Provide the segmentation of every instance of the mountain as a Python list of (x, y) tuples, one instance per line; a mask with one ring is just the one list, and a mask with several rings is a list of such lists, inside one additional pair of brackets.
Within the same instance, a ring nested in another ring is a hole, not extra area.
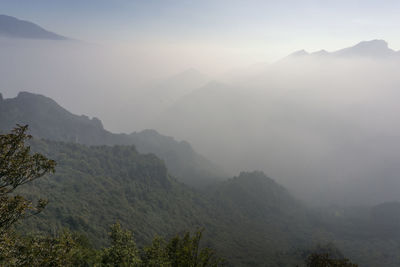
[(138, 150), (147, 153), (153, 153), (164, 160), (170, 171), (178, 180), (188, 185), (196, 187), (202, 187), (223, 179), (228, 176), (221, 168), (203, 156), (195, 152), (190, 144), (185, 141), (178, 142), (172, 137), (160, 135), (157, 131), (148, 129), (140, 132), (136, 132), (129, 135), (130, 140), (136, 146)]
[(303, 49), (301, 50), (299, 50), (292, 53), (287, 57), (292, 58), (293, 58), (305, 56), (309, 55), (309, 53)]
[(18, 19), (14, 17), (5, 15), (0, 15), (0, 36), (15, 38), (39, 39), (58, 40), (67, 40), (68, 38), (46, 30), (39, 26), (31, 22), (23, 20)]
[(210, 83), (184, 96), (163, 112), (154, 127), (167, 134), (190, 141), (195, 149), (224, 168), (236, 173), (242, 170), (262, 170), (294, 192), (298, 197), (311, 203), (319, 203), (324, 199), (329, 203), (358, 205), (362, 203), (372, 205), (387, 201), (400, 200), (398, 193), (400, 186), (398, 175), (400, 171), (399, 146), (395, 140), (400, 134), (398, 113), (400, 109), (398, 103), (400, 80), (397, 71), (400, 66), (399, 54), (388, 48), (386, 41), (363, 42), (353, 47), (335, 52), (320, 51), (315, 54), (302, 51), (269, 66), (253, 76), (236, 83)]
[[(276, 72), (283, 72), (287, 75), (293, 71), (307, 71), (310, 63), (319, 66), (323, 66), (330, 63), (328, 62), (335, 59), (344, 60), (360, 60), (365, 59), (369, 60), (374, 59), (393, 60), (400, 59), (400, 51), (396, 51), (390, 48), (389, 47), (387, 42), (383, 40), (372, 40), (368, 41), (363, 41), (353, 46), (340, 49), (336, 51), (329, 52), (323, 49), (313, 52), (309, 52), (303, 49), (294, 52), (273, 63), (258, 63), (242, 69), (230, 72), (220, 77), (222, 81), (232, 84), (238, 85), (245, 84), (250, 81), (260, 79), (260, 77), (274, 81)], [(284, 75), (283, 73), (279, 73), (280, 75)]]
[[(196, 227), (196, 217), (190, 215), (192, 211), (200, 216), (201, 213), (192, 202), (193, 192), (170, 177), (162, 160), (151, 154), (146, 155), (138, 153), (133, 146), (93, 146), (89, 147), (74, 143), (66, 143), (51, 141), (32, 140), (31, 145), (33, 150), (41, 153), (57, 161), (56, 175), (39, 180), (32, 184), (22, 193), (34, 199), (38, 196), (46, 197), (50, 202), (46, 211), (28, 223), (28, 229), (39, 231), (49, 231), (53, 228), (59, 229), (65, 227), (86, 233), (93, 243), (99, 246), (104, 243), (107, 233), (108, 225), (118, 220), (125, 225), (135, 230), (137, 238), (141, 242), (150, 240), (154, 234), (163, 232), (169, 234), (188, 228)], [(174, 211), (177, 216), (170, 216)], [(182, 217), (190, 218), (183, 221)]]
[[(160, 98), (163, 98), (163, 100), (171, 103), (177, 100), (181, 97), (202, 86), (207, 83), (211, 78), (195, 69), (191, 68), (170, 77), (152, 86), (153, 90), (153, 96)], [(170, 99), (164, 99), (168, 97)]]
[[(149, 243), (154, 235), (169, 237), (178, 232), (205, 228), (203, 243), (214, 249), (227, 260), (229, 266), (296, 266), (303, 261), (304, 253), (319, 243), (323, 244), (333, 240), (345, 254), (363, 263), (361, 266), (374, 266), (381, 261), (385, 262), (385, 266), (397, 266), (395, 247), (398, 241), (379, 235), (379, 229), (364, 227), (370, 223), (356, 212), (340, 215), (335, 210), (333, 218), (325, 214), (320, 218), (298, 201), (283, 187), (261, 172), (243, 172), (238, 176), (212, 186), (206, 191), (196, 191), (178, 182), (170, 176), (164, 163), (154, 155), (142, 155), (132, 146), (87, 146), (75, 143), (67, 143), (33, 139), (31, 143), (32, 150), (43, 154), (57, 161), (56, 173), (21, 187), (19, 193), (34, 200), (42, 196), (50, 201), (43, 213), (25, 220), (17, 229), (27, 233), (36, 234), (57, 232), (67, 228), (84, 234), (95, 247), (100, 247), (106, 243), (108, 226), (118, 220), (124, 227), (133, 231), (139, 246)], [(398, 218), (398, 214), (387, 218)], [(376, 253), (367, 254), (368, 250)], [(384, 213), (373, 213), (379, 215)]]
[[(235, 251), (233, 258), (236, 262), (240, 262), (244, 266), (258, 266), (260, 261), (265, 266), (296, 266), (296, 259), (299, 260), (295, 250), (301, 250), (305, 247), (312, 246), (309, 239), (303, 237), (312, 235), (313, 229), (313, 218), (308, 213), (308, 209), (300, 202), (293, 197), (287, 190), (263, 173), (258, 171), (252, 172), (241, 172), (239, 176), (229, 179), (210, 189), (209, 196), (213, 203), (220, 211), (219, 217), (229, 230), (236, 233), (236, 238), (250, 240), (259, 246), (255, 249), (248, 249), (244, 243), (240, 244), (242, 250), (248, 251), (246, 257), (242, 256), (236, 245), (229, 240), (226, 240), (223, 247), (219, 248), (222, 251), (227, 250), (231, 250)], [(234, 229), (246, 229), (246, 231), (238, 231)], [(285, 258), (279, 265), (280, 259)], [(221, 235), (216, 235), (217, 240)], [(287, 252), (287, 256), (282, 256)]]
[(85, 115), (79, 116), (71, 113), (59, 105), (53, 100), (47, 97), (26, 92), (20, 92), (17, 97), (8, 99), (0, 98), (0, 129), (6, 131), (10, 130), (17, 124), (28, 124), (31, 134), (36, 137), (52, 140), (77, 143), (89, 145), (135, 145), (140, 152), (145, 153), (154, 153), (164, 160), (171, 173), (180, 180), (192, 186), (201, 186), (212, 182), (225, 176), (224, 172), (215, 165), (194, 151), (189, 143), (182, 141), (178, 142), (171, 137), (161, 135), (154, 130), (147, 130), (140, 132), (136, 132), (129, 134), (114, 134), (104, 129), (100, 120), (96, 118), (91, 119)]
[(376, 40), (363, 41), (351, 47), (344, 48), (336, 51), (330, 52), (325, 51), (327, 50), (321, 50), (316, 52), (310, 53), (304, 50), (300, 50), (293, 53), (286, 57), (285, 59), (292, 59), (302, 57), (313, 56), (311, 57), (319, 56), (317, 57), (325, 56), (343, 58), (352, 58), (356, 57), (363, 58), (388, 58), (393, 57), (399, 55), (396, 51), (388, 47), (388, 43), (383, 40), (374, 39)]
[(385, 58), (392, 57), (397, 55), (395, 51), (389, 48), (387, 42), (383, 40), (373, 40), (369, 41), (363, 41), (352, 47), (342, 49), (331, 53), (333, 56), (342, 57), (360, 57), (381, 58)]
[[(364, 266), (376, 266), (381, 261), (387, 266), (398, 266), (396, 258), (398, 240), (381, 234), (368, 226), (369, 221), (365, 219), (363, 213), (355, 212), (338, 216), (336, 211), (327, 215), (325, 208), (321, 215), (308, 208), (294, 197), (282, 186), (261, 172), (243, 172), (236, 177), (210, 185), (204, 190), (193, 189), (179, 182), (169, 174), (168, 166), (154, 154), (141, 154), (133, 145), (101, 146), (89, 146), (75, 142), (60, 142), (33, 138), (30, 143), (33, 151), (41, 153), (57, 161), (56, 173), (21, 187), (20, 193), (34, 200), (40, 197), (48, 198), (49, 203), (44, 212), (25, 221), (17, 230), (32, 233), (55, 233), (66, 227), (85, 234), (96, 247), (100, 247), (106, 242), (108, 226), (117, 220), (125, 227), (134, 231), (139, 246), (147, 243), (156, 234), (170, 236), (177, 232), (205, 227), (204, 244), (216, 249), (217, 253), (227, 259), (229, 266), (295, 266), (303, 262), (305, 251), (309, 251), (315, 244), (333, 241), (345, 255), (362, 262)], [(65, 138), (77, 135), (82, 137), (70, 140), (100, 140), (99, 128), (107, 141), (131, 142), (130, 135), (116, 135), (105, 131), (99, 121), (71, 114), (49, 98), (28, 93), (21, 93), (14, 99), (0, 99), (0, 125), (10, 127), (24, 117), (28, 118), (38, 134), (41, 127), (53, 134), (53, 138), (61, 138), (61, 122), (65, 121)], [(151, 147), (160, 151), (177, 142), (171, 138), (164, 138), (151, 129), (135, 135), (144, 147)], [(395, 208), (378, 208), (375, 217), (399, 210)], [(192, 158), (185, 156), (182, 164), (191, 165)], [(191, 150), (187, 143), (182, 143), (182, 148)], [(399, 216), (386, 216), (384, 222)], [(378, 219), (376, 226), (382, 225)]]
[(211, 78), (195, 69), (187, 69), (187, 70), (163, 79), (144, 85), (142, 88), (135, 90), (129, 98), (124, 100), (123, 105), (122, 103), (123, 114), (129, 114), (129, 119), (134, 122), (137, 128), (142, 129), (151, 127), (156, 117), (163, 112), (181, 98), (207, 83)]
[(33, 140), (30, 145), (34, 151), (44, 154), (57, 162), (56, 173), (26, 186), (18, 192), (33, 200), (40, 196), (49, 200), (49, 204), (42, 213), (25, 221), (18, 229), (30, 233), (49, 233), (61, 230), (65, 227), (85, 234), (97, 248), (106, 243), (108, 226), (118, 220), (125, 227), (134, 231), (135, 238), (140, 246), (149, 242), (154, 235), (171, 236), (178, 232), (205, 228), (204, 239), (206, 245), (216, 249), (232, 266), (261, 266), (268, 263), (275, 267), (279, 261), (287, 265), (301, 261), (295, 254), (280, 259), (280, 253), (288, 253), (294, 247), (301, 249), (306, 248), (307, 244), (306, 240), (310, 230), (308, 217), (304, 217), (307, 209), (299, 203), (283, 188), (261, 173), (243, 173), (206, 192), (192, 190), (171, 177), (162, 161), (153, 155), (144, 155), (137, 152), (133, 146), (86, 146), (77, 144), (38, 140)]

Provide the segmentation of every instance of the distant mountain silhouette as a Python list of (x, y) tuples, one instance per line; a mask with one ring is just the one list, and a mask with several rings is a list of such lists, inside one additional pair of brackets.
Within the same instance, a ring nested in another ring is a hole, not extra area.
[(345, 48), (332, 52), (328, 52), (325, 50), (321, 50), (316, 52), (310, 53), (304, 50), (299, 50), (287, 56), (285, 59), (289, 59), (302, 57), (309, 56), (317, 56), (322, 57), (320, 56), (341, 57), (358, 57), (381, 58), (385, 58), (398, 55), (398, 52), (388, 47), (388, 43), (383, 40), (379, 40), (375, 40), (367, 41), (363, 41), (351, 47)]
[(303, 49), (301, 50), (299, 50), (292, 53), (288, 56), (289, 58), (294, 57), (298, 57), (305, 56), (309, 55), (309, 53)]
[(372, 40), (370, 41), (363, 41), (352, 47), (342, 49), (332, 53), (331, 54), (335, 56), (355, 57), (385, 57), (392, 56), (396, 54), (396, 51), (393, 50), (388, 47), (388, 43), (386, 41), (382, 40)]
[(68, 38), (46, 30), (43, 28), (31, 22), (18, 19), (14, 17), (5, 15), (0, 15), (0, 36), (15, 38), (39, 39), (58, 40), (67, 40)]
[(195, 69), (191, 68), (170, 77), (160, 82), (153, 85), (148, 88), (149, 96), (155, 101), (157, 105), (168, 106), (172, 104), (183, 96), (204, 85), (211, 80), (209, 79), (211, 78)]

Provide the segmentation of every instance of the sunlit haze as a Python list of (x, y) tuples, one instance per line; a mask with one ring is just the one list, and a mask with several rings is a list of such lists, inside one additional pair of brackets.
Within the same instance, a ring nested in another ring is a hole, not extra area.
[(322, 49), (330, 51), (349, 46), (362, 40), (385, 39), (395, 49), (400, 48), (400, 38), (397, 31), (400, 26), (398, 15), (399, 2), (394, 0), (382, 1), (371, 0), (307, 1), (230, 0), (180, 1), (176, 0), (156, 1), (119, 0), (115, 1), (101, 0), (70, 1), (66, 0), (55, 1), (49, 0), (28, 1), (1, 0), (1, 13), (35, 22), (47, 29), (77, 39), (102, 45), (109, 43), (123, 46), (128, 53), (135, 54), (139, 47), (145, 46), (146, 50), (139, 50), (149, 56), (148, 60), (153, 61), (152, 56), (159, 56), (159, 62), (151, 62), (158, 65), (168, 59), (177, 69), (195, 67), (214, 74), (245, 65), (260, 62), (272, 62), (296, 50), (316, 51)]

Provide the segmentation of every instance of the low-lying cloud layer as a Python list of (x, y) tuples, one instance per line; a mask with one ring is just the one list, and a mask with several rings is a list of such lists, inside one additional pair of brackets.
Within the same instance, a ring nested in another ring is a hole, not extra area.
[(232, 72), (218, 80), (192, 69), (166, 79), (159, 79), (186, 69), (189, 58), (185, 58), (185, 65), (177, 57), (163, 53), (146, 54), (150, 50), (144, 45), (114, 45), (102, 46), (73, 41), (40, 41), (2, 38), (0, 44), (0, 74), (2, 82), (0, 90), (8, 98), (22, 90), (44, 94), (56, 100), (71, 111), (101, 118), (109, 130), (126, 132), (148, 128), (154, 128), (165, 134), (189, 141), (200, 152), (234, 174), (242, 170), (259, 169), (286, 185), (304, 199), (348, 203), (373, 203), (396, 199), (399, 186), (400, 160), (400, 150), (397, 140), (400, 136), (398, 103), (400, 83), (398, 72), (400, 65), (400, 54), (387, 47), (384, 41), (366, 42), (350, 49), (330, 53), (323, 51), (311, 54), (301, 51), (273, 64), (261, 64), (249, 69)]
[[(400, 95), (399, 89), (400, 81), (397, 72), (400, 62), (398, 53), (390, 50), (382, 40), (361, 44), (362, 49), (353, 49), (353, 53), (335, 53), (323, 55), (317, 54), (309, 55), (304, 53), (294, 55), (266, 68), (259, 73), (230, 85), (224, 84), (212, 83), (185, 97), (161, 116), (156, 126), (162, 131), (191, 141), (199, 151), (233, 171), (244, 169), (260, 169), (282, 182), (302, 197), (314, 201), (318, 196), (327, 201), (350, 203), (362, 203), (398, 199), (397, 193), (400, 185), (397, 178), (400, 171), (399, 148), (395, 140), (400, 136), (397, 99)], [(370, 46), (367, 51), (364, 46)]]

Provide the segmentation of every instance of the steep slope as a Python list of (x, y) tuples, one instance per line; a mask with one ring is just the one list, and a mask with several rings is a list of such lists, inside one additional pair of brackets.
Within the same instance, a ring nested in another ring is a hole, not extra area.
[(226, 175), (219, 167), (201, 155), (196, 153), (188, 142), (184, 141), (178, 142), (172, 137), (164, 136), (160, 135), (156, 130), (143, 130), (143, 131), (130, 134), (129, 137), (140, 152), (153, 153), (165, 161), (165, 162), (172, 174), (185, 184), (197, 187), (201, 187), (219, 180), (223, 179)]
[(65, 40), (69, 39), (65, 37), (46, 30), (39, 26), (31, 22), (23, 20), (18, 19), (14, 17), (5, 15), (0, 15), (0, 36), (15, 38), (41, 39), (56, 40)]
[[(221, 183), (217, 187), (210, 189), (210, 199), (219, 212), (218, 217), (227, 229), (222, 234), (216, 233), (215, 238), (221, 242), (217, 242), (217, 248), (226, 253), (233, 251), (232, 257), (238, 266), (257, 266), (261, 262), (266, 266), (294, 266), (303, 259), (296, 253), (312, 245), (313, 241), (311, 237), (318, 228), (314, 226), (313, 220), (308, 211), (300, 202), (293, 198), (287, 190), (261, 172), (243, 172), (238, 176)], [(226, 236), (230, 232), (235, 232), (235, 239), (231, 239)], [(235, 243), (236, 238), (246, 242)], [(254, 243), (258, 245), (253, 247)]]
[(398, 205), (388, 205), (396, 209), (376, 208), (372, 216), (379, 216), (372, 224), (379, 229), (365, 228), (369, 221), (363, 218), (363, 213), (352, 212), (346, 217), (334, 215), (325, 223), (292, 197), (287, 190), (260, 172), (242, 173), (236, 177), (209, 188), (207, 192), (197, 192), (177, 182), (169, 176), (163, 162), (153, 155), (142, 155), (131, 146), (110, 146), (88, 147), (83, 145), (50, 141), (32, 140), (32, 149), (58, 161), (55, 175), (37, 180), (21, 188), (20, 193), (32, 199), (43, 196), (49, 200), (49, 204), (43, 213), (27, 220), (18, 229), (30, 233), (54, 233), (65, 227), (84, 233), (96, 247), (103, 245), (106, 241), (108, 225), (118, 220), (127, 228), (133, 230), (139, 245), (146, 243), (156, 234), (167, 236), (185, 230), (194, 230), (200, 227), (205, 227), (204, 243), (214, 248), (234, 266), (295, 266), (303, 261), (303, 253), (318, 244), (324, 244), (334, 241), (341, 251), (364, 266), (377, 266), (376, 263), (384, 262), (386, 266), (397, 266), (396, 249), (398, 242), (390, 237), (382, 237), (378, 234), (382, 224), (397, 227), (392, 223), (386, 224), (393, 218), (398, 218), (398, 214), (383, 219), (378, 218), (381, 214), (399, 210)]
[(171, 173), (184, 182), (190, 185), (197, 186), (206, 184), (224, 176), (223, 172), (216, 166), (194, 151), (188, 143), (183, 141), (179, 142), (170, 137), (164, 136), (159, 134), (153, 130), (146, 130), (141, 132), (129, 134), (114, 134), (104, 129), (100, 120), (96, 118), (91, 119), (84, 115), (80, 116), (75, 115), (60, 106), (53, 100), (44, 96), (32, 94), (27, 92), (20, 92), (16, 98), (4, 99), (0, 98), (0, 130), (11, 130), (17, 123), (29, 125), (30, 133), (34, 136), (46, 139), (92, 145), (130, 145), (134, 144), (141, 153), (154, 153), (164, 160)]
[(109, 146), (89, 147), (83, 145), (50, 141), (33, 140), (32, 145), (33, 149), (50, 157), (58, 162), (55, 175), (38, 180), (24, 188), (20, 193), (34, 199), (40, 196), (48, 199), (49, 203), (44, 212), (27, 220), (19, 229), (31, 233), (38, 233), (42, 232), (53, 233), (65, 227), (86, 234), (94, 245), (99, 246), (103, 245), (107, 237), (108, 226), (117, 220), (127, 228), (133, 230), (139, 245), (147, 244), (155, 234), (170, 236), (181, 231), (205, 228), (204, 243), (214, 248), (234, 266), (262, 266), (267, 263), (271, 266), (290, 266), (300, 260), (296, 255), (290, 255), (293, 249), (305, 249), (309, 222), (303, 218), (306, 209), (296, 202), (283, 188), (261, 173), (243, 173), (239, 176), (206, 193), (197, 192), (177, 182), (169, 176), (164, 163), (153, 155), (141, 155), (132, 146)]
[(49, 200), (49, 205), (43, 213), (29, 221), (22, 229), (26, 231), (39, 231), (50, 232), (65, 227), (87, 234), (95, 245), (100, 246), (105, 242), (109, 225), (116, 221), (120, 221), (127, 227), (134, 230), (139, 243), (149, 242), (155, 234), (171, 235), (185, 229), (195, 229), (203, 224), (201, 219), (205, 211), (201, 209), (203, 201), (191, 190), (170, 177), (163, 162), (152, 154), (144, 155), (137, 152), (133, 146), (107, 146), (89, 147), (77, 144), (48, 141), (33, 140), (32, 145), (33, 149), (57, 161), (56, 174), (45, 179), (41, 179), (26, 187), (21, 193), (31, 198), (44, 197)]
[(91, 145), (102, 144), (111, 144), (118, 141), (122, 143), (128, 142), (122, 136), (119, 140), (103, 128), (101, 121), (95, 118), (90, 119), (86, 116), (78, 116), (71, 113), (60, 106), (52, 99), (39, 95), (32, 94), (27, 92), (20, 92), (16, 98), (4, 99), (0, 102), (0, 129), (5, 130), (9, 130), (15, 127), (16, 123), (29, 125), (30, 133), (34, 136), (47, 139), (70, 142), (74, 142)]

